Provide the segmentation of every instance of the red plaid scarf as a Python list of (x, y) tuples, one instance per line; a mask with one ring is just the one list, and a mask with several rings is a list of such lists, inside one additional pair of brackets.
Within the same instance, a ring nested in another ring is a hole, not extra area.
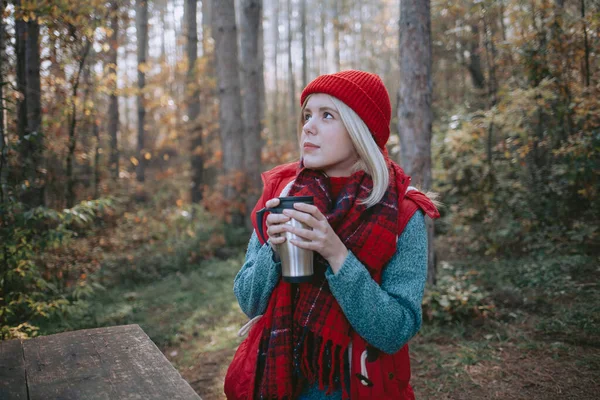
[[(338, 303), (331, 292), (325, 274), (327, 262), (315, 251), (315, 273), (312, 282), (297, 284), (295, 294), (292, 285), (281, 280), (272, 293), (265, 316), (266, 320), (259, 347), (259, 360), (256, 377), (256, 399), (292, 399), (298, 397), (304, 386), (318, 382), (322, 391), (327, 384), (328, 394), (335, 390), (343, 389), (344, 398), (348, 398), (344, 360), (350, 340), (351, 327)], [(287, 196), (314, 196), (314, 203), (326, 217), (329, 223), (346, 246), (367, 268), (372, 276), (376, 275), (392, 257), (396, 250), (399, 195), (396, 188), (397, 177), (405, 175), (396, 163), (388, 162), (390, 176), (388, 189), (380, 202), (368, 209), (356, 200), (368, 198), (373, 186), (372, 178), (363, 171), (353, 173), (333, 204), (329, 180), (322, 172), (301, 167)]]

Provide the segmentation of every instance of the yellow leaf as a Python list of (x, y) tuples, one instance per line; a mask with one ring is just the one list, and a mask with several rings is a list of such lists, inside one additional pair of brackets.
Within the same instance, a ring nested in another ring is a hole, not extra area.
[(108, 51), (110, 48), (110, 46), (106, 43), (105, 42), (102, 46), (102, 50), (105, 52), (109, 52)]
[(150, 160), (152, 156), (151, 155), (149, 152), (146, 152), (144, 156), (144, 157), (146, 160)]
[(132, 156), (130, 159), (131, 163), (135, 165), (136, 167), (139, 163), (139, 161), (137, 160), (138, 159)]
[(163, 158), (165, 161), (169, 160), (169, 154), (165, 154), (164, 153)]
[(182, 207), (183, 203), (183, 200), (182, 199), (178, 199), (176, 202), (176, 204), (178, 207)]
[(148, 64), (147, 63), (143, 63), (138, 65), (138, 70), (143, 73), (144, 73), (148, 72), (150, 68)]

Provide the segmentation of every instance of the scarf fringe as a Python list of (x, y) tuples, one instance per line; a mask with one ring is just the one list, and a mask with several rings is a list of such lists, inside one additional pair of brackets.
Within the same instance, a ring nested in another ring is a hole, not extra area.
[(311, 386), (318, 382), (319, 390), (324, 391), (326, 388), (326, 395), (332, 394), (334, 390), (342, 389), (343, 394), (345, 393), (345, 398), (349, 398), (346, 386), (345, 356), (347, 353), (347, 345), (335, 344), (333, 340), (324, 338), (317, 336), (312, 332), (307, 329), (302, 351), (301, 372)]
[(346, 381), (345, 382), (346, 376), (346, 372), (344, 362), (344, 357), (348, 354), (348, 350), (346, 349), (347, 350), (340, 351), (339, 358), (339, 362), (341, 366), (340, 375), (340, 383), (342, 387), (342, 400), (345, 400), (350, 398), (347, 388)]

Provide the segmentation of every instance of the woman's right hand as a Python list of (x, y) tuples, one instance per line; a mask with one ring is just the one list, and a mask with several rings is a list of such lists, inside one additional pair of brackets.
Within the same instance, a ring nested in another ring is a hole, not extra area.
[[(285, 231), (283, 227), (284, 223), (291, 219), (283, 214), (268, 213), (270, 214), (266, 217), (267, 233), (269, 236), (269, 241), (272, 247), (276, 250), (276, 246), (284, 243), (286, 239), (285, 235)], [(275, 198), (268, 200), (265, 204), (267, 208), (277, 207), (280, 202), (279, 198)]]

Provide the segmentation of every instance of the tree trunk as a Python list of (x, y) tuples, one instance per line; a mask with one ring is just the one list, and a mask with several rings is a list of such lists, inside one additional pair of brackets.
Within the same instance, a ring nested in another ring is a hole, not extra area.
[[(28, 156), (27, 140), (25, 139), (27, 123), (26, 80), (26, 51), (27, 29), (27, 23), (19, 18), (15, 18), (15, 41), (17, 90), (21, 95), (17, 101), (17, 131), (19, 139), (22, 144), (20, 150), (23, 161), (23, 167)], [(15, 5), (18, 11), (21, 5), (21, 0), (16, 0)], [(26, 172), (24, 167), (23, 172), (23, 179), (26, 179)]]
[(260, 21), (258, 25), (258, 58), (261, 71), (258, 76), (260, 92), (260, 98), (261, 102), (260, 109), (260, 113), (259, 117), (261, 122), (261, 127), (263, 127), (265, 122), (265, 117), (267, 105), (266, 100), (266, 89), (264, 72), (265, 58), (265, 48), (264, 29), (263, 24), (264, 6), (264, 2), (261, 0), (261, 17)]
[(92, 122), (93, 124), (93, 132), (95, 139), (94, 165), (94, 198), (97, 199), (100, 197), (100, 182), (101, 178), (100, 167), (100, 163), (101, 145), (99, 127), (99, 122), (96, 116), (95, 116)]
[(162, 30), (161, 43), (161, 47), (159, 59), (160, 63), (166, 62), (166, 17), (165, 17), (167, 10), (168, 0), (163, 0), (159, 6), (160, 10), (159, 11), (160, 25)]
[(144, 141), (145, 141), (145, 116), (146, 112), (144, 99), (145, 77), (145, 73), (147, 66), (148, 34), (148, 5), (147, 0), (136, 0), (136, 21), (137, 43), (138, 85), (137, 104), (138, 121), (137, 138), (137, 145), (138, 163), (136, 167), (136, 177), (138, 182), (145, 182), (145, 165), (146, 165)]
[(27, 151), (27, 161), (25, 164), (26, 177), (30, 184), (29, 190), (25, 192), (23, 199), (25, 203), (33, 207), (44, 204), (44, 196), (43, 189), (45, 185), (44, 178), (40, 172), (43, 168), (43, 134), (41, 131), (41, 95), (40, 72), (39, 29), (37, 18), (31, 19), (27, 22), (27, 33), (25, 59), (26, 69), (26, 79), (27, 125), (26, 130), (28, 138), (26, 141)]
[[(262, 21), (262, 0), (241, 0), (241, 6), (242, 10), (240, 23), (241, 35), (241, 47), (243, 98), (244, 138), (244, 167), (246, 175), (247, 194), (246, 201), (246, 210), (251, 212), (262, 190), (261, 171), (261, 152), (263, 145), (261, 137), (262, 125), (260, 117), (263, 113), (261, 109), (263, 102), (261, 96), (263, 92), (260, 86), (262, 82), (263, 68), (260, 53), (260, 36), (259, 32)], [(247, 218), (247, 225), (251, 227), (251, 221)]]
[(505, 7), (504, 4), (505, 0), (500, 0), (499, 3), (500, 10), (499, 11), (499, 19), (501, 27), (501, 30), (503, 42), (506, 42), (507, 38), (506, 32), (506, 28), (504, 20)]
[(117, 89), (118, 48), (119, 46), (118, 37), (119, 29), (118, 2), (114, 1), (111, 6), (110, 21), (110, 27), (112, 31), (112, 35), (109, 39), (109, 52), (108, 57), (110, 81), (110, 91), (108, 115), (108, 132), (110, 139), (110, 170), (112, 179), (117, 180), (119, 176), (119, 149), (118, 142), (119, 116), (118, 97), (116, 93)]
[[(22, 169), (21, 178), (29, 188), (22, 194), (21, 199), (26, 205), (33, 207), (43, 204), (43, 189), (44, 183), (38, 173), (38, 167), (41, 167), (43, 143), (41, 129), (40, 61), (39, 52), (39, 27), (36, 19), (26, 22), (19, 18), (15, 22), (15, 49), (17, 61), (17, 89), (22, 95), (17, 104), (17, 130), (20, 142), (20, 149)], [(21, 9), (21, 1), (17, 0), (15, 4), (17, 10)]]
[(237, 35), (234, 4), (234, 0), (222, 0), (213, 2), (213, 33), (215, 44), (215, 51), (219, 97), (219, 116), (223, 170), (227, 180), (224, 190), (226, 200), (233, 200), (239, 194), (232, 180), (236, 173), (242, 173), (243, 165), (243, 121), (240, 117), (242, 113), (238, 60)]
[(80, 58), (77, 72), (73, 80), (71, 99), (71, 117), (69, 127), (69, 134), (68, 151), (66, 163), (66, 173), (67, 183), (65, 196), (67, 204), (67, 208), (72, 208), (75, 204), (76, 197), (74, 191), (75, 181), (73, 173), (73, 163), (75, 156), (75, 152), (77, 141), (76, 131), (77, 119), (77, 102), (76, 102), (80, 80), (87, 56), (91, 48), (92, 40), (88, 40), (84, 48)]
[(292, 4), (291, 0), (287, 0), (288, 19), (287, 40), (288, 44), (287, 48), (288, 60), (288, 84), (289, 106), (288, 125), (287, 127), (288, 131), (282, 136), (288, 137), (294, 133), (296, 129), (296, 121), (295, 117), (297, 108), (296, 102), (295, 85), (295, 78), (293, 69), (292, 50), (292, 39), (293, 41), (291, 19), (292, 21)]
[[(5, 138), (4, 105), (4, 71), (6, 63), (5, 54), (5, 42), (3, 18), (0, 18), (0, 203), (3, 203), (4, 199), (3, 193), (4, 187), (7, 182), (8, 171), (7, 164), (7, 144), (8, 142)], [(4, 1), (0, 0), (0, 17), (4, 12)]]
[(308, 68), (307, 52), (306, 23), (307, 23), (306, 16), (306, 0), (300, 0), (301, 4), (301, 25), (302, 47), (302, 88), (306, 87), (308, 83), (308, 72), (307, 68)]
[(197, 51), (198, 45), (197, 20), (197, 4), (196, 0), (187, 0), (187, 57), (188, 61), (187, 82), (187, 88), (186, 93), (187, 95), (189, 136), (191, 151), (192, 183), (191, 192), (191, 200), (197, 203), (202, 200), (203, 183), (204, 165), (202, 149), (202, 128), (199, 121), (200, 111), (200, 95), (196, 65), (198, 56)]
[(334, 60), (334, 66), (335, 72), (339, 72), (341, 68), (340, 49), (340, 36), (341, 24), (339, 19), (340, 15), (339, 9), (340, 5), (338, 1), (332, 0), (332, 18), (334, 35), (334, 48), (333, 52)]
[[(83, 95), (81, 101), (81, 109), (82, 113), (81, 122), (79, 125), (79, 131), (83, 133), (81, 136), (81, 145), (84, 153), (91, 156), (90, 149), (95, 148), (93, 126), (93, 122), (96, 117), (96, 112), (88, 107), (88, 101), (96, 104), (94, 83), (92, 81), (92, 65), (94, 65), (97, 54), (92, 46), (89, 53), (85, 68), (82, 73), (82, 83), (84, 87)], [(83, 163), (78, 170), (79, 180), (83, 189), (89, 189), (94, 183), (93, 177), (94, 171), (94, 157), (86, 157), (87, 162)]]
[(585, 20), (585, 0), (581, 0), (581, 15), (583, 23), (584, 43), (584, 57), (585, 67), (583, 77), (584, 75), (584, 86), (589, 87), (590, 85), (590, 65), (589, 60), (590, 50), (588, 40), (587, 32), (587, 28)]
[[(431, 21), (429, 0), (403, 0), (400, 11), (399, 43), (400, 49), (400, 87), (398, 93), (398, 122), (401, 147), (401, 164), (406, 173), (412, 177), (413, 183), (423, 191), (429, 190), (431, 186), (431, 149), (432, 115), (431, 102), (432, 98)], [(429, 243), (428, 258), (428, 282), (435, 285), (435, 266), (433, 248), (433, 221), (427, 218), (427, 226)]]
[(488, 100), (491, 108), (496, 104), (497, 98), (496, 99), (497, 93), (496, 65), (496, 53), (494, 41), (494, 34), (492, 26), (488, 24), (487, 9), (486, 11), (485, 6), (482, 2), (482, 18), (484, 29), (484, 40), (485, 44), (488, 69)]
[(326, 1), (320, 1), (321, 20), (320, 33), (320, 38), (321, 58), (318, 64), (319, 68), (318, 71), (318, 76), (327, 72), (327, 51), (326, 30), (327, 18), (326, 20), (327, 12), (326, 8), (327, 6)]
[(468, 69), (474, 86), (477, 89), (483, 89), (485, 86), (485, 79), (482, 68), (481, 61), (480, 53), (481, 53), (479, 44), (480, 42), (479, 32), (479, 28), (477, 23), (473, 23), (471, 26), (472, 30), (472, 35)]
[(273, 50), (271, 63), (273, 67), (273, 100), (271, 108), (271, 122), (272, 136), (279, 138), (281, 137), (281, 129), (279, 129), (279, 113), (277, 112), (279, 105), (278, 59), (279, 41), (279, 0), (272, 0), (272, 36)]

